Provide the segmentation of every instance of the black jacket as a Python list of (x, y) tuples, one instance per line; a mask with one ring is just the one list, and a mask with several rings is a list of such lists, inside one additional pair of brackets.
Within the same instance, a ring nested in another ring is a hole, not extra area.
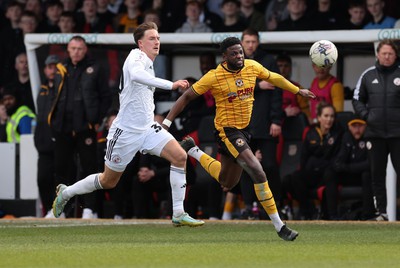
[[(54, 81), (54, 85), (56, 92), (53, 102), (49, 118), (49, 123), (53, 130), (58, 132), (69, 131), (73, 131), (78, 132), (89, 129), (93, 129), (94, 125), (100, 124), (111, 104), (111, 92), (108, 87), (107, 78), (100, 66), (90, 59), (85, 58), (74, 67), (69, 59), (62, 64), (57, 65), (58, 70)], [(69, 74), (67, 70), (71, 70), (72, 67), (77, 78), (73, 80), (68, 79)], [(72, 119), (72, 123), (69, 123), (66, 118)], [(67, 95), (73, 91), (74, 96)], [(73, 108), (71, 112), (71, 104)], [(66, 124), (73, 124), (69, 126)], [(70, 103), (71, 99), (73, 103)]]
[(397, 63), (390, 67), (384, 67), (376, 63), (375, 66), (368, 68), (361, 76), (354, 91), (353, 102), (353, 106), (356, 113), (363, 119), (367, 121), (367, 127), (365, 135), (366, 138), (396, 138), (400, 137), (400, 67)]
[(343, 136), (339, 152), (334, 162), (333, 167), (335, 171), (342, 172), (357, 174), (370, 170), (369, 163), (367, 153), (366, 141), (362, 137), (360, 140), (356, 140), (348, 130)]
[(48, 153), (52, 152), (54, 148), (54, 144), (52, 140), (52, 136), (50, 127), (48, 123), (48, 116), (51, 109), (51, 101), (53, 98), (54, 92), (54, 88), (50, 88), (47, 84), (42, 84), (37, 99), (37, 109), (36, 126), (34, 134), (34, 141), (36, 149), (40, 153)]
[[(258, 85), (259, 79), (257, 81), (254, 92), (254, 103), (251, 120), (249, 126), (249, 130), (251, 134), (253, 139), (272, 139), (272, 137), (269, 133), (269, 130), (272, 123), (279, 125), (281, 125), (283, 119), (282, 106), (282, 90), (279, 88), (275, 88), (275, 90), (261, 90)], [(254, 59), (262, 65), (269, 70), (273, 72), (279, 73), (279, 70), (277, 66), (274, 58), (261, 49), (257, 49), (255, 53)]]
[(301, 169), (315, 172), (322, 171), (333, 164), (333, 161), (337, 154), (339, 150), (342, 136), (343, 132), (339, 125), (335, 124), (330, 130), (328, 134), (322, 135), (319, 127), (314, 127), (309, 130), (306, 135), (305, 139), (303, 143), (301, 155)]

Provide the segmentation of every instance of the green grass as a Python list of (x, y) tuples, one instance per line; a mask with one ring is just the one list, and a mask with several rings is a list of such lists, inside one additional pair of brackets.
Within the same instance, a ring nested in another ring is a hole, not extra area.
[(398, 223), (332, 222), (290, 222), (287, 224), (301, 233), (295, 242), (283, 242), (278, 236), (270, 223), (258, 221), (206, 222), (205, 226), (197, 228), (173, 228), (169, 221), (140, 221), (126, 220), (117, 222), (110, 220), (85, 221), (81, 220), (0, 220), (0, 267), (177, 267), (243, 267), (247, 268), (260, 267), (400, 267), (400, 227)]

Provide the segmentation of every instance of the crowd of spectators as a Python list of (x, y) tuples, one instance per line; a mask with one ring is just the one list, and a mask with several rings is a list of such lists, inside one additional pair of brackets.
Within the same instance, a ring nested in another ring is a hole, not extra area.
[[(322, 0), (222, 0), (215, 1), (199, 0), (123, 0), (10, 0), (0, 2), (0, 35), (5, 42), (0, 42), (0, 142), (19, 142), (19, 137), (7, 137), (6, 125), (8, 116), (15, 115), (17, 110), (23, 108), (25, 117), (18, 118), (18, 123), (12, 133), (19, 134), (30, 133), (32, 122), (45, 123), (50, 107), (48, 103), (40, 107), (40, 98), (49, 94), (49, 90), (54, 89), (48, 68), (52, 67), (55, 73), (55, 65), (68, 59), (68, 53), (64, 45), (49, 45), (46, 56), (44, 76), (47, 80), (43, 81), (40, 96), (32, 96), (24, 38), (26, 33), (132, 33), (139, 24), (151, 21), (157, 24), (161, 33), (226, 32), (242, 32), (252, 28), (256, 32), (264, 31), (342, 30), (347, 29), (374, 29), (400, 27), (400, 3), (395, 0), (358, 0), (344, 1)], [(318, 93), (327, 90), (314, 101), (307, 103), (298, 96), (283, 94), (282, 118), (296, 115), (302, 111), (308, 116), (311, 124), (318, 123), (317, 107), (320, 101), (331, 103), (335, 113), (343, 111), (343, 85), (328, 70), (313, 66), (316, 76), (313, 82), (304, 86)], [(101, 84), (107, 86), (113, 99), (117, 99), (116, 91), (120, 72), (120, 60), (125, 58), (124, 53), (111, 49), (105, 50), (90, 48), (90, 56), (103, 62), (108, 83)], [(39, 170), (39, 184), (46, 188), (40, 189), (44, 216), (50, 209), (53, 194), (44, 194), (54, 187), (55, 181), (49, 180), (49, 172), (54, 172), (52, 160), (49, 156), (54, 148), (39, 153), (39, 166), (46, 167), (48, 171)], [(138, 174), (135, 181), (135, 198), (145, 198), (137, 195), (143, 192), (140, 187), (152, 177), (156, 177), (163, 184), (160, 173), (155, 170), (162, 162), (138, 157), (132, 165), (132, 174)], [(136, 217), (155, 217), (160, 215), (149, 214), (149, 209), (125, 208), (121, 205), (115, 214), (116, 218), (131, 217), (138, 211)], [(291, 74), (285, 68), (291, 67), (291, 59), (286, 55), (281, 55), (276, 59), (280, 70), (276, 70), (289, 79)], [(180, 135), (193, 133), (200, 119), (186, 113), (182, 122), (191, 127), (181, 130)], [(160, 55), (154, 64), (157, 77), (167, 77), (165, 67), (168, 61), (164, 55)], [(115, 113), (118, 104), (114, 101), (110, 106), (110, 112), (103, 122)], [(208, 109), (214, 102), (205, 95), (205, 106), (195, 110)], [(118, 200), (125, 194), (116, 194), (118, 204), (124, 204), (124, 200)], [(154, 197), (149, 194), (148, 200), (152, 199), (159, 207), (163, 200), (155, 202)], [(98, 141), (104, 140), (104, 134), (99, 130)], [(136, 202), (149, 206), (144, 199)], [(316, 179), (323, 180), (323, 175), (317, 174)], [(311, 217), (312, 212), (306, 211), (306, 217)], [(133, 186), (128, 182), (125, 190)], [(72, 155), (70, 161), (78, 162)], [(101, 193), (100, 199), (109, 195)], [(107, 123), (102, 125), (105, 132)], [(276, 189), (277, 196), (282, 193)], [(247, 207), (253, 205), (249, 200)], [(80, 173), (79, 168), (73, 172)], [(254, 151), (261, 149), (255, 146)], [(125, 192), (121, 188), (118, 193)], [(93, 205), (93, 213), (97, 212)], [(265, 152), (264, 160), (268, 158)], [(132, 196), (125, 198), (131, 200)]]

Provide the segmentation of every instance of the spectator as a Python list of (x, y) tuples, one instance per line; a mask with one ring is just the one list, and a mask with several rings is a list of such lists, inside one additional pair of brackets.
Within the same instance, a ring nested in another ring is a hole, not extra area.
[(287, 5), (287, 9), (289, 13), (289, 17), (286, 19), (278, 23), (276, 30), (279, 31), (298, 31), (311, 30), (313, 25), (312, 20), (308, 17), (307, 12), (307, 5), (306, 0), (288, 0)]
[(185, 12), (187, 20), (183, 23), (181, 27), (180, 27), (174, 32), (179, 33), (204, 32), (212, 32), (211, 28), (210, 28), (204, 23), (200, 21), (200, 15), (202, 8), (200, 3), (196, 0), (191, 0), (186, 3), (186, 12)]
[(74, 13), (69, 11), (65, 11), (61, 13), (60, 19), (58, 23), (59, 28), (61, 33), (74, 33), (76, 24)]
[(348, 19), (344, 21), (343, 29), (363, 29), (363, 28), (366, 23), (365, 18), (366, 20), (366, 13), (365, 2), (362, 0), (354, 0), (349, 3), (348, 10), (349, 17)]
[(387, 205), (386, 188), (386, 171), (388, 160), (389, 153), (396, 173), (400, 175), (400, 121), (397, 117), (400, 111), (399, 79), (400, 75), (400, 70), (398, 64), (398, 55), (399, 51), (397, 45), (391, 40), (382, 40), (378, 45), (377, 50), (375, 66), (369, 68), (363, 72), (358, 81), (354, 91), (353, 104), (354, 110), (361, 118), (367, 122), (367, 128), (365, 133), (365, 137), (367, 141), (368, 156), (371, 167), (372, 184), (376, 207), (379, 214), (375, 219), (381, 221), (388, 220), (386, 209)]
[(110, 0), (96, 0), (97, 6), (97, 15), (100, 21), (102, 21), (106, 22), (106, 24), (112, 25), (114, 24), (114, 20), (115, 14), (108, 9), (108, 7)]
[(316, 99), (310, 99), (309, 103), (310, 109), (310, 123), (316, 123), (317, 115), (317, 110), (318, 104), (322, 101), (327, 103), (332, 104), (336, 112), (342, 112), (344, 109), (344, 88), (341, 82), (337, 80), (337, 78), (330, 74), (331, 67), (321, 68), (312, 63), (312, 67), (314, 71), (316, 76), (313, 80), (311, 84), (310, 90), (316, 95)]
[(43, 17), (43, 13), (42, 4), (40, 0), (27, 0), (25, 4), (24, 12), (25, 11), (33, 12), (33, 13), (35, 16), (38, 24), (42, 21)]
[[(308, 117), (310, 112), (309, 108), (308, 99), (298, 95), (291, 94), (286, 91), (282, 91), (282, 107), (284, 111), (284, 116), (288, 117), (293, 116), (297, 116), (301, 112), (305, 113)], [(276, 57), (276, 63), (279, 69), (279, 73), (284, 77), (290, 81), (296, 86), (301, 87), (297, 82), (291, 80), (292, 68), (292, 58), (288, 55), (283, 53)]]
[[(79, 32), (88, 33), (113, 33), (114, 31), (111, 24), (109, 24), (105, 21), (100, 21), (97, 12), (97, 5), (96, 0), (84, 0), (83, 2), (82, 11), (78, 17), (78, 23), (77, 23)], [(105, 70), (108, 76), (108, 85), (111, 89), (117, 86), (117, 82), (119, 78), (119, 72), (118, 55), (116, 50), (106, 49), (92, 49), (92, 57), (98, 59), (103, 66), (106, 66)]]
[(6, 126), (7, 142), (12, 143), (20, 143), (20, 135), (32, 133), (32, 122), (35, 118), (35, 114), (26, 106), (20, 104), (18, 93), (17, 91), (11, 88), (6, 87), (3, 92), (3, 102), (9, 117)]
[(333, 167), (328, 173), (325, 178), (326, 190), (325, 188), (328, 219), (335, 220), (340, 219), (340, 216), (338, 212), (338, 199), (339, 201), (338, 191), (339, 185), (344, 186), (358, 186), (362, 187), (362, 196), (363, 206), (361, 219), (369, 219), (374, 217), (375, 213), (372, 190), (370, 167), (367, 155), (366, 139), (363, 137), (366, 127), (366, 123), (364, 120), (354, 117), (348, 123), (348, 129), (345, 133), (342, 140), (339, 152), (334, 162)]
[[(249, 132), (251, 136), (250, 147), (254, 154), (259, 150), (261, 157), (260, 163), (267, 176), (269, 185), (274, 196), (278, 210), (280, 209), (282, 194), (282, 189), (278, 163), (276, 157), (278, 140), (281, 133), (281, 124), (283, 119), (282, 106), (282, 90), (276, 87), (268, 82), (258, 79), (254, 88), (254, 97), (253, 110), (249, 126)], [(255, 60), (265, 68), (273, 72), (280, 73), (274, 57), (270, 55), (259, 46), (259, 32), (249, 28), (242, 32), (241, 44), (246, 58)], [(247, 210), (251, 211), (253, 204), (257, 199), (252, 180), (247, 173), (242, 176), (240, 184), (242, 190), (242, 194)]]
[(52, 103), (51, 102), (55, 93), (54, 80), (57, 69), (56, 65), (60, 62), (59, 58), (55, 55), (49, 55), (44, 62), (45, 66), (43, 71), (46, 79), (40, 88), (37, 98), (37, 124), (34, 133), (34, 142), (38, 153), (37, 176), (37, 180), (40, 198), (42, 205), (44, 218), (54, 218), (51, 209), (54, 198), (55, 177), (54, 172), (55, 168), (54, 157), (54, 143), (52, 139), (51, 129), (50, 128), (47, 121), (51, 108)]
[(226, 37), (219, 46), (224, 60), (215, 70), (210, 71), (197, 82), (178, 99), (163, 122), (164, 127), (169, 128), (170, 123), (184, 108), (190, 101), (210, 90), (216, 100), (216, 116), (214, 122), (218, 134), (217, 139), (221, 149), (221, 162), (211, 157), (196, 146), (193, 139), (189, 137), (181, 142), (181, 146), (187, 151), (189, 155), (196, 159), (208, 173), (226, 189), (231, 189), (238, 184), (243, 168), (251, 175), (258, 199), (269, 216), (280, 238), (291, 242), (298, 236), (297, 232), (290, 229), (282, 222), (277, 211), (276, 205), (265, 174), (261, 165), (249, 148), (250, 136), (246, 130), (250, 122), (253, 105), (254, 88), (257, 78), (273, 83), (295, 93), (310, 97), (315, 97), (309, 90), (298, 88), (278, 74), (268, 70), (256, 61), (244, 58), (243, 48), (239, 39), (235, 37)]
[(63, 11), (63, 7), (62, 3), (58, 0), (50, 0), (46, 2), (45, 7), (45, 15), (44, 19), (40, 22), (38, 28), (38, 32), (43, 33), (59, 33), (60, 31), (58, 24), (61, 15)]
[[(69, 11), (65, 11), (61, 13), (61, 15), (58, 24), (61, 33), (66, 34), (71, 34), (75, 32), (75, 14)], [(48, 55), (56, 55), (59, 57), (60, 61), (64, 61), (67, 57), (68, 59), (68, 54), (66, 50), (66, 45), (62, 44), (50, 44), (49, 47)]]
[(211, 28), (214, 33), (220, 25), (223, 23), (221, 16), (218, 15), (218, 14), (211, 11), (209, 9), (207, 3), (208, 5), (208, 0), (198, 0), (201, 4), (202, 8), (200, 16), (200, 21), (204, 23), (210, 28)]
[(283, 182), (285, 191), (291, 195), (293, 199), (300, 203), (300, 214), (294, 210), (295, 219), (315, 219), (319, 218), (319, 213), (313, 205), (312, 200), (318, 198), (317, 193), (317, 188), (323, 186), (327, 171), (332, 167), (332, 163), (338, 152), (340, 145), (342, 133), (341, 129), (335, 124), (335, 108), (330, 104), (322, 102), (318, 105), (317, 112), (317, 124), (308, 131), (304, 140), (301, 152), (301, 158), (300, 169), (284, 177)]
[(24, 47), (22, 32), (20, 28), (20, 21), (22, 14), (22, 6), (19, 2), (15, 1), (10, 1), (7, 5), (6, 11), (5, 15), (7, 19), (6, 24), (2, 28), (0, 33), (3, 39), (8, 41), (6, 42), (0, 42), (0, 88), (10, 82), (10, 80), (16, 76), (16, 71), (13, 67), (15, 63), (15, 59), (17, 55), (25, 50), (25, 45)]
[(268, 4), (265, 13), (265, 19), (268, 31), (272, 31), (276, 29), (278, 24), (279, 23), (289, 17), (289, 13), (286, 7), (287, 7), (287, 0), (270, 0)]
[(0, 142), (7, 142), (7, 138), (6, 127), (8, 119), (8, 117), (5, 105), (3, 99), (0, 99)]
[(143, 15), (143, 22), (154, 22), (159, 28), (161, 33), (162, 31), (162, 24), (161, 19), (159, 13), (156, 9), (149, 9), (145, 11)]
[(265, 21), (264, 14), (259, 11), (255, 8), (255, 1), (253, 0), (240, 0), (240, 12), (245, 21), (248, 28), (251, 28), (257, 31), (265, 31), (266, 29), (266, 25)]
[(223, 18), (224, 15), (222, 11), (221, 12), (221, 8), (223, 1), (224, 0), (213, 0), (211, 1), (207, 1), (206, 6), (207, 4), (207, 9)]
[(61, 1), (63, 5), (63, 11), (66, 12), (76, 12), (77, 10), (77, 0), (61, 0)]
[[(39, 22), (36, 16), (33, 12), (29, 11), (24, 11), (22, 14), (19, 27), (21, 28), (22, 32), (22, 36), (24, 39), (25, 34), (32, 33), (36, 33), (37, 31), (38, 24)], [(23, 47), (25, 51), (25, 46), (23, 43)]]
[(162, 30), (165, 32), (174, 32), (178, 28), (184, 23), (186, 18), (185, 14), (186, 0), (176, 0), (172, 1), (162, 0), (161, 8), (159, 4), (157, 9), (159, 12), (164, 29)]
[(126, 13), (121, 14), (117, 18), (117, 32), (120, 33), (133, 33), (136, 28), (143, 22), (142, 12), (140, 6), (141, 1), (139, 0), (124, 0), (124, 4), (126, 7)]
[[(54, 87), (58, 89), (57, 94), (54, 99), (53, 104), (49, 118), (50, 124), (55, 141), (55, 171), (57, 184), (62, 181), (66, 181), (70, 183), (74, 183), (75, 174), (71, 174), (74, 156), (79, 156), (79, 166), (81, 170), (81, 176), (86, 176), (97, 171), (96, 130), (105, 116), (110, 104), (110, 91), (107, 86), (106, 77), (101, 66), (87, 56), (88, 49), (85, 40), (79, 36), (73, 36), (69, 42), (67, 49), (69, 55), (68, 59), (58, 66), (58, 71), (55, 78)], [(85, 201), (87, 210), (83, 212), (85, 217), (92, 217), (95, 203), (92, 196), (86, 196)]]
[(113, 28), (111, 24), (106, 21), (101, 21), (97, 13), (97, 4), (96, 0), (84, 0), (82, 5), (81, 12), (78, 13), (77, 20), (77, 28), (78, 32), (89, 33), (114, 33)]
[(17, 73), (17, 77), (10, 82), (8, 86), (16, 90), (19, 97), (20, 105), (24, 105), (28, 106), (30, 110), (34, 112), (36, 111), (30, 83), (28, 64), (27, 56), (25, 52), (18, 54), (15, 60), (15, 64), (14, 68), (16, 69)]
[(314, 28), (313, 26), (313, 30), (332, 30), (339, 29), (340, 21), (340, 16), (337, 11), (338, 10), (336, 6), (334, 5), (336, 1), (330, 0), (318, 0), (317, 7), (317, 9), (309, 16), (312, 17)]
[(239, 0), (223, 0), (222, 4), (221, 5), (221, 9), (224, 16), (223, 17), (223, 24), (222, 24), (217, 28), (216, 32), (239, 32), (243, 31), (246, 27), (246, 23), (240, 15), (240, 2), (237, 1)]
[(396, 20), (395, 18), (388, 16), (384, 13), (384, 8), (385, 4), (384, 0), (366, 0), (366, 3), (367, 9), (372, 17), (372, 21), (368, 22), (364, 27), (364, 29), (376, 29), (393, 28), (395, 24)]

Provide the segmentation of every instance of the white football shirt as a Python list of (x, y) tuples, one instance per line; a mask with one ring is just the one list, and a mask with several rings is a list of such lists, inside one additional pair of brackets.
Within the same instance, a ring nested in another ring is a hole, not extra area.
[(172, 89), (173, 82), (159, 78), (156, 78), (154, 74), (153, 62), (145, 53), (138, 49), (133, 49), (126, 59), (123, 66), (119, 89), (120, 110), (116, 118), (113, 122), (113, 125), (120, 129), (131, 132), (142, 132), (149, 128), (150, 125), (154, 123), (154, 112), (155, 108), (154, 99), (154, 92), (156, 87), (158, 88), (170, 90)]

